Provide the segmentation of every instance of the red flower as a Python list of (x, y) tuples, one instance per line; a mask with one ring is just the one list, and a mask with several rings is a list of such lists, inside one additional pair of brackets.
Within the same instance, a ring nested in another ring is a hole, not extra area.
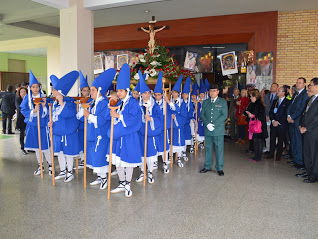
[(140, 55), (136, 54), (136, 58), (137, 57)]

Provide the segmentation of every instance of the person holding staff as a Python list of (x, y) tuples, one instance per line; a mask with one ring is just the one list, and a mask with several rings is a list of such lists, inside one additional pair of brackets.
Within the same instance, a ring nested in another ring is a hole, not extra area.
[(79, 75), (78, 71), (72, 71), (64, 76), (59, 80), (55, 75), (51, 75), (50, 77), (53, 87), (52, 95), (57, 99), (53, 102), (52, 111), (52, 122), (48, 122), (50, 128), (53, 126), (53, 140), (54, 154), (58, 156), (58, 158), (60, 169), (60, 173), (54, 179), (63, 179), (64, 177), (64, 182), (69, 182), (74, 179), (73, 172), (73, 166), (74, 160), (72, 159), (79, 154), (79, 142), (78, 131), (77, 131), (79, 122), (76, 117), (77, 112), (76, 105), (73, 100), (73, 98), (65, 97), (69, 92), (76, 81)]
[[(42, 103), (35, 106), (32, 99), (37, 98), (46, 97), (41, 90), (40, 85), (36, 78), (30, 69), (29, 76), (29, 81), (28, 94), (23, 100), (20, 106), (21, 112), (25, 118), (24, 122), (27, 124), (26, 129), (26, 138), (25, 142), (24, 149), (30, 151), (35, 151), (38, 164), (38, 168), (33, 174), (37, 176), (41, 174), (40, 161), (39, 143), (38, 136), (37, 113), (39, 110), (40, 120), (41, 148), (42, 153), (44, 153), (47, 164), (48, 162), (49, 175), (52, 175), (51, 157), (50, 150), (50, 145), (48, 133), (49, 131), (46, 125), (48, 121), (48, 109), (46, 105), (46, 101), (44, 98)], [(44, 167), (42, 164), (42, 168), (44, 171)]]
[[(112, 162), (116, 167), (119, 178), (119, 186), (110, 192), (113, 193), (125, 192), (126, 197), (132, 197), (131, 182), (133, 173), (133, 169), (141, 164), (141, 158), (142, 154), (138, 132), (142, 124), (142, 119), (140, 107), (136, 99), (130, 95), (130, 69), (128, 64), (124, 64), (121, 69), (117, 79), (117, 94), (120, 99), (117, 111), (111, 111), (110, 115), (115, 118), (113, 138), (114, 140), (113, 147)], [(110, 138), (110, 128), (107, 134)]]
[(212, 170), (213, 162), (213, 145), (215, 146), (216, 162), (215, 167), (219, 176), (224, 176), (223, 168), (224, 162), (223, 156), (224, 152), (224, 146), (225, 124), (225, 120), (227, 119), (228, 113), (227, 103), (225, 99), (218, 97), (219, 89), (217, 85), (211, 84), (209, 90), (209, 95), (211, 98), (206, 99), (203, 103), (200, 118), (204, 126), (204, 133), (206, 142), (205, 147), (205, 167), (199, 173), (205, 173)]
[(91, 87), (91, 97), (93, 101), (90, 111), (84, 109), (79, 112), (77, 116), (84, 116), (88, 119), (87, 134), (88, 138), (87, 139), (88, 142), (87, 153), (93, 172), (97, 174), (97, 179), (89, 185), (96, 185), (100, 184), (100, 189), (107, 189), (107, 174), (109, 169), (108, 166), (109, 164), (106, 160), (107, 148), (109, 144), (109, 139), (107, 135), (107, 132), (110, 127), (110, 111), (108, 107), (109, 103), (108, 99), (105, 95), (113, 80), (116, 73), (116, 69), (110, 68), (98, 76), (94, 81)]
[[(158, 155), (157, 144), (158, 137), (162, 130), (162, 126), (163, 116), (161, 112), (160, 108), (150, 94), (150, 90), (145, 81), (140, 71), (138, 73), (140, 76), (140, 86), (141, 100), (139, 103), (142, 114), (142, 125), (139, 131), (140, 140), (141, 144), (141, 151), (144, 151), (145, 145), (145, 134), (146, 136), (145, 128), (145, 124), (148, 123), (147, 142), (147, 156), (146, 161), (147, 159), (148, 177), (148, 183), (154, 183), (153, 172), (153, 168), (154, 164), (158, 159)], [(144, 161), (144, 155), (142, 158), (141, 170), (141, 174), (136, 180), (136, 182), (142, 182), (146, 176), (145, 174)], [(145, 111), (148, 110), (148, 112)]]
[[(164, 96), (165, 101), (170, 105), (169, 110), (171, 114), (171, 118), (173, 119), (173, 150), (170, 154), (171, 160), (173, 160), (173, 153), (176, 153), (178, 158), (178, 167), (182, 167), (184, 166), (181, 160), (183, 156), (183, 152), (185, 145), (185, 137), (183, 129), (186, 119), (187, 115), (187, 111), (185, 103), (181, 101), (180, 95), (183, 76), (184, 75), (181, 75), (172, 90), (172, 101), (169, 100), (167, 96)], [(170, 131), (169, 135), (171, 135), (171, 129), (168, 131)]]

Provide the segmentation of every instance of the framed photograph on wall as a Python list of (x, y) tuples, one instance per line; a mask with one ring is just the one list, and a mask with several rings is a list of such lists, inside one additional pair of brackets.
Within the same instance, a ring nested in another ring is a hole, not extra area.
[(220, 57), (222, 72), (223, 76), (225, 75), (229, 75), (238, 73), (238, 71), (236, 62), (235, 57), (235, 51), (231, 51), (233, 52), (228, 52), (220, 55)]
[(104, 59), (105, 63), (105, 70), (109, 69), (110, 68), (114, 68), (115, 63), (114, 60), (114, 55), (105, 55), (104, 57), (105, 61)]
[(102, 53), (98, 52), (95, 52), (94, 55), (94, 74), (99, 74), (103, 72), (104, 72), (103, 62), (102, 57)]
[(184, 68), (189, 70), (193, 71), (195, 70), (196, 62), (198, 54), (198, 53), (191, 52), (187, 51), (184, 64)]
[(120, 54), (122, 55), (117, 55), (117, 70), (120, 70), (122, 66), (126, 63), (128, 63), (128, 54)]

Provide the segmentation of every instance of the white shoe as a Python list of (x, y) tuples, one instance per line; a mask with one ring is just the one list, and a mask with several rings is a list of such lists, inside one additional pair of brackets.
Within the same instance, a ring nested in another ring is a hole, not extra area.
[(153, 170), (157, 170), (158, 168), (158, 162), (156, 161), (155, 163), (154, 161)]
[(182, 164), (181, 159), (178, 159), (177, 164), (179, 165), (177, 166), (181, 168), (184, 167), (183, 162)]
[(52, 166), (50, 165), (48, 167), (50, 177), (52, 174)]
[(118, 175), (118, 173), (116, 169), (111, 173), (111, 177), (112, 176)]
[(103, 190), (107, 188), (107, 177), (105, 178), (101, 178), (100, 187), (101, 190)]
[(170, 170), (169, 169), (167, 163), (164, 162), (164, 167), (163, 165), (164, 170), (163, 168), (164, 174), (168, 174)]
[(55, 178), (56, 180), (60, 179), (65, 178), (66, 174), (66, 170), (64, 170), (60, 172)]
[(66, 174), (66, 176), (64, 180), (65, 183), (71, 182), (74, 178), (74, 176), (72, 172), (73, 171), (68, 171)]
[(148, 183), (152, 184), (153, 183), (154, 183), (153, 175), (152, 172), (148, 172)]
[(117, 188), (113, 189), (109, 192), (114, 193), (124, 192), (125, 190), (125, 181), (119, 181), (119, 186)]
[(194, 153), (194, 147), (191, 146), (190, 149), (190, 153)]
[(183, 152), (183, 157), (184, 161), (188, 161), (188, 157), (186, 156), (186, 152)]
[(125, 197), (131, 197), (132, 195), (131, 187), (130, 186), (130, 182), (127, 182), (126, 180), (125, 189)]
[(94, 181), (90, 183), (91, 186), (98, 185), (101, 183), (101, 178), (98, 176)]
[(78, 169), (84, 169), (84, 161), (81, 161), (79, 165), (78, 164)]
[(144, 173), (142, 171), (140, 175), (136, 180), (136, 182), (139, 183), (143, 181), (144, 177)]
[(203, 149), (204, 149), (204, 144), (202, 143), (200, 143), (200, 148)]
[(262, 153), (263, 152), (264, 153), (269, 151), (267, 147), (263, 147)]
[[(36, 171), (34, 171), (34, 175), (37, 176), (41, 174), (41, 170), (40, 165)], [(42, 169), (44, 173), (44, 168), (42, 165)]]

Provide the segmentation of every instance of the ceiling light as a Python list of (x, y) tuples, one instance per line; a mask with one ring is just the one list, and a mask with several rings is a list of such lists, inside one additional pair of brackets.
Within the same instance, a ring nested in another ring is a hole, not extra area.
[(144, 12), (148, 14), (148, 13), (152, 12), (149, 10), (145, 10)]

